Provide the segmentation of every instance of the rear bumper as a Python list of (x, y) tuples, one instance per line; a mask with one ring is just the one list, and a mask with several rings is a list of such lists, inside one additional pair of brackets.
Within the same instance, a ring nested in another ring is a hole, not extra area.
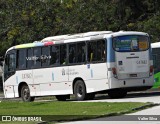
[[(124, 90), (128, 92), (135, 91), (142, 91), (147, 90), (153, 87), (151, 86), (140, 86), (138, 87), (130, 87), (118, 88), (119, 89), (120, 89)], [(116, 90), (116, 89), (112, 89), (115, 90)]]
[(154, 80), (153, 76), (151, 76), (147, 78), (133, 79), (127, 79), (119, 80), (115, 78), (110, 78), (109, 83), (109, 89), (114, 89), (121, 88), (125, 89), (129, 91), (137, 91), (150, 89), (153, 85), (154, 84)]

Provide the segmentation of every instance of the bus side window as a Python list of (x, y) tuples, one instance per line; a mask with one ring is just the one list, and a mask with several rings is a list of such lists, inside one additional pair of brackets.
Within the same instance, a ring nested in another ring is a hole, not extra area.
[(76, 44), (69, 44), (69, 63), (76, 63)]
[(80, 42), (82, 43), (77, 43), (77, 51), (76, 49), (77, 57), (77, 63), (81, 63), (85, 62), (86, 52), (86, 46), (85, 42)]
[(105, 47), (105, 41), (103, 40), (98, 40), (97, 43), (97, 61), (105, 61), (106, 59), (106, 53), (105, 50), (106, 52)]
[(96, 53), (97, 49), (97, 42), (95, 41), (91, 41), (93, 42), (89, 42), (88, 45), (88, 61), (91, 62), (96, 61), (97, 55), (97, 51)]
[(34, 68), (38, 68), (41, 67), (41, 49), (42, 48), (38, 47), (33, 49), (34, 59), (33, 58), (34, 64)]
[(51, 59), (50, 52), (50, 47), (42, 47), (42, 52), (41, 59), (42, 67), (46, 67), (49, 66), (50, 60)]
[(14, 72), (16, 68), (16, 58), (15, 54), (10, 54), (8, 60), (8, 71), (10, 72)]
[(33, 64), (33, 52), (31, 48), (30, 48), (28, 49), (27, 50), (27, 55), (26, 59), (27, 63), (27, 69), (28, 69), (32, 68)]
[(17, 52), (17, 69), (26, 69), (26, 49), (19, 49)]
[(60, 45), (60, 64), (62, 65), (66, 65), (67, 63), (67, 48), (65, 43), (64, 45)]
[(59, 66), (60, 62), (60, 49), (59, 45), (57, 46), (55, 45), (51, 47), (50, 54), (51, 58), (50, 61), (50, 65), (53, 66)]
[(97, 41), (88, 42), (88, 62), (102, 62), (106, 60), (106, 55), (105, 44), (105, 40), (95, 40)]
[(85, 58), (86, 54), (86, 46), (85, 42), (78, 42), (80, 43), (75, 43), (69, 44), (69, 63), (72, 64), (72, 63), (75, 64), (82, 63), (83, 62), (84, 64), (85, 60), (86, 56)]

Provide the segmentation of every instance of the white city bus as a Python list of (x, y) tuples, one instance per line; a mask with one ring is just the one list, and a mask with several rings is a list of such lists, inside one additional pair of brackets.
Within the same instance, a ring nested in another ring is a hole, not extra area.
[(140, 32), (122, 31), (118, 32), (104, 31), (98, 32), (90, 32), (72, 35), (65, 35), (45, 38), (41, 42), (37, 42), (26, 44), (19, 45), (12, 47), (8, 49), (5, 56), (4, 67), (3, 81), (4, 91), (5, 98), (10, 98), (21, 97), (23, 101), (33, 101), (36, 96), (40, 96), (55, 95), (58, 100), (64, 100), (69, 99), (71, 94), (74, 94), (77, 101), (78, 100), (93, 99), (96, 93), (102, 92), (107, 94), (112, 98), (116, 98), (123, 97), (130, 91), (145, 90), (151, 88), (153, 85), (153, 61), (152, 61), (150, 44), (149, 35), (146, 33)]

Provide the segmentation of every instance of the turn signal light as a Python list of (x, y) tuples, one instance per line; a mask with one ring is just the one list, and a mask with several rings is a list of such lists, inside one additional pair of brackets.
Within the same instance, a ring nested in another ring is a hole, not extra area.
[(154, 75), (153, 74), (154, 69), (153, 66), (150, 66), (150, 76)]
[(117, 72), (116, 68), (112, 68), (112, 72), (115, 78), (116, 76), (117, 78)]

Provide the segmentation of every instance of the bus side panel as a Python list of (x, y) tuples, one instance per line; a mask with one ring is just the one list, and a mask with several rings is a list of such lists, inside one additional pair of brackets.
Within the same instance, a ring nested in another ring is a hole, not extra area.
[(18, 86), (19, 85), (14, 85), (14, 90), (15, 96), (13, 97), (19, 97)]
[(52, 91), (53, 94), (56, 95), (62, 95), (69, 94), (73, 94), (71, 82), (69, 82), (68, 77), (69, 79), (68, 74), (68, 66), (62, 66), (60, 67), (52, 68), (51, 73), (52, 81), (51, 81), (53, 86)]
[(100, 91), (108, 89), (108, 83), (107, 70), (106, 63), (97, 63), (93, 64), (80, 65), (74, 66), (69, 66), (69, 81), (72, 82), (76, 78), (81, 78), (83, 79), (86, 86), (87, 93)]
[(40, 90), (41, 94), (40, 94), (41, 96), (46, 95), (57, 95), (68, 94), (72, 94), (72, 90), (71, 86), (68, 81), (68, 76), (67, 71), (68, 73), (68, 67), (66, 66), (62, 66), (64, 67), (56, 67), (50, 68), (34, 69), (33, 72), (34, 81), (34, 85), (40, 84)]
[(5, 91), (5, 98), (14, 98), (15, 95), (14, 90), (14, 86), (13, 85), (9, 85), (4, 87)]
[[(16, 98), (18, 93), (19, 94), (18, 91), (18, 88), (20, 84), (22, 83), (26, 83), (28, 86), (29, 87), (31, 96), (34, 96), (35, 92), (35, 88), (34, 91), (31, 87), (32, 84), (33, 86), (33, 77), (32, 70), (18, 70), (20, 71), (16, 71), (16, 72), (15, 78), (16, 84), (18, 87), (15, 87), (15, 92), (16, 96), (15, 94)], [(18, 98), (19, 96), (18, 94)]]
[(33, 85), (29, 85), (30, 93), (31, 96), (40, 96), (41, 95), (40, 86), (39, 84), (31, 84)]
[(16, 82), (15, 75), (16, 74), (13, 75), (6, 80), (4, 84), (4, 92), (5, 98), (14, 98), (15, 97), (15, 93), (14, 86), (18, 85)]

